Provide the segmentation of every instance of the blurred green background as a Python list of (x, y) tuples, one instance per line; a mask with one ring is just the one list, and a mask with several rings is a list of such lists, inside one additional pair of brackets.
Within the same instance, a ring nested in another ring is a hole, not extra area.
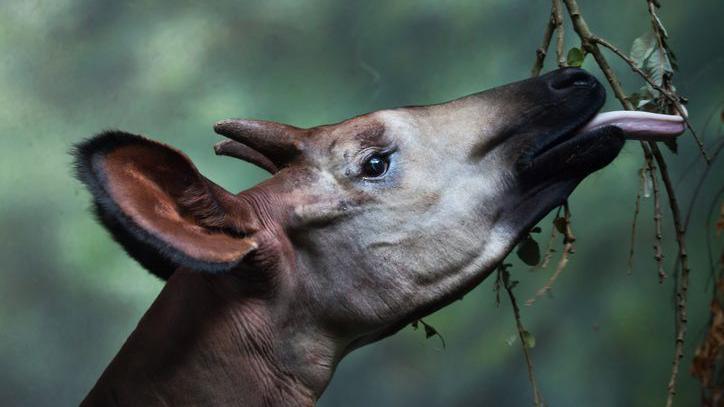
[[(261, 118), (305, 126), (334, 122), (380, 108), (439, 102), (528, 76), (548, 15), (549, 2), (472, 0), (464, 1), (177, 1), (3, 0), (0, 4), (0, 310), (0, 406), (74, 405), (86, 394), (162, 286), (125, 254), (90, 216), (88, 193), (72, 178), (70, 145), (105, 128), (118, 128), (148, 135), (185, 150), (207, 176), (231, 190), (247, 188), (266, 176), (262, 171), (234, 159), (214, 157), (212, 122), (229, 117)], [(532, 355), (544, 398), (554, 406), (663, 405), (673, 351), (672, 278), (659, 285), (653, 255), (652, 199), (643, 199), (633, 276), (626, 269), (632, 214), (642, 159), (638, 145), (628, 145), (614, 164), (587, 179), (571, 198), (578, 251), (548, 298), (522, 310), (524, 322), (538, 340)], [(413, 406), (529, 405), (532, 398), (520, 345), (516, 340), (513, 316), (507, 301), (496, 308), (490, 279), (460, 301), (425, 319), (445, 336), (447, 348), (409, 328), (388, 339), (355, 352), (342, 362), (319, 406)], [(720, 0), (693, 1), (665, 1), (661, 14), (679, 59), (678, 89), (690, 99), (690, 115), (709, 145), (716, 140), (723, 97), (724, 6)], [(694, 344), (704, 336), (709, 292), (705, 226), (707, 209), (724, 182), (721, 162), (712, 171), (693, 215), (688, 241), (692, 262), (689, 338), (676, 405), (698, 404), (698, 386), (688, 372)], [(650, 26), (644, 0), (579, 0), (593, 30), (624, 49)], [(682, 139), (679, 157), (668, 156), (685, 207), (702, 165), (685, 170), (697, 154), (690, 136)], [(530, 272), (516, 260), (512, 273), (521, 283), (516, 290), (521, 303), (536, 292), (553, 270)], [(664, 210), (667, 270), (675, 256), (670, 212)], [(626, 67), (614, 64), (629, 92), (641, 85)], [(542, 223), (544, 236), (551, 230), (549, 218)], [(712, 112), (716, 117), (705, 130), (704, 122)], [(584, 66), (599, 74), (588, 59)]]

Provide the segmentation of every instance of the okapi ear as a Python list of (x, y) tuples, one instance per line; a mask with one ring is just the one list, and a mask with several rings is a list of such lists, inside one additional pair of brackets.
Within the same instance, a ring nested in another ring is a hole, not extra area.
[(258, 246), (249, 235), (255, 231), (257, 223), (247, 205), (238, 198), (202, 176), (187, 156), (172, 147), (139, 136), (117, 131), (108, 131), (77, 145), (74, 152), (77, 177), (91, 190), (98, 218), (130, 255), (153, 274), (165, 280), (180, 266), (203, 272), (224, 272), (238, 267), (245, 257)]

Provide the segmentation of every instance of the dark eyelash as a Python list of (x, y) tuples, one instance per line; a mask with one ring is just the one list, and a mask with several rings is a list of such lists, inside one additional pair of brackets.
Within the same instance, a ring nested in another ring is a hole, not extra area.
[(380, 155), (386, 158), (388, 158), (397, 151), (396, 147), (387, 146), (389, 147), (368, 147), (361, 151), (365, 152), (360, 159), (360, 163), (364, 163), (368, 160), (375, 155)]

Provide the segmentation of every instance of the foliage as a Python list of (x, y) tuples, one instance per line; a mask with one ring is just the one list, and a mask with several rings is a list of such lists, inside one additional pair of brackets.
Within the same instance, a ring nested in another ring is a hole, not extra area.
[(567, 55), (566, 62), (567, 66), (577, 67), (581, 67), (584, 61), (585, 55), (584, 51), (580, 48), (574, 47), (569, 50)]

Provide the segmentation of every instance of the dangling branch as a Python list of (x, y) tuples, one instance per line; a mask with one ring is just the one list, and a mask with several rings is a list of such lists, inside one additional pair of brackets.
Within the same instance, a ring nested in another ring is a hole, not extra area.
[(536, 292), (535, 296), (526, 301), (526, 305), (529, 306), (533, 305), (538, 298), (549, 293), (554, 284), (567, 265), (569, 260), (570, 255), (574, 253), (574, 244), (576, 239), (571, 227), (571, 214), (567, 201), (564, 205), (564, 216), (556, 218), (556, 227), (563, 230), (564, 237), (563, 241), (564, 245), (563, 251), (560, 258), (555, 271), (544, 285)]
[[(667, 52), (664, 44), (666, 33), (663, 32), (660, 20), (656, 13), (656, 8), (660, 7), (658, 0), (647, 0), (649, 14), (653, 31), (657, 41), (658, 49), (663, 61), (663, 57)], [(678, 97), (672, 97), (674, 98), (669, 98), (676, 112), (685, 119), (686, 126), (692, 134), (703, 157), (708, 166), (711, 161), (706, 151), (703, 143), (694, 130), (689, 121), (687, 112), (682, 106)], [(667, 94), (673, 95), (673, 91), (671, 88), (671, 82), (665, 78), (662, 82)]]
[(675, 352), (671, 375), (668, 385), (668, 393), (666, 405), (668, 407), (672, 406), (674, 397), (676, 393), (676, 382), (681, 361), (683, 357), (684, 345), (687, 329), (687, 308), (688, 286), (690, 269), (688, 263), (688, 255), (685, 242), (686, 228), (681, 217), (681, 213), (676, 195), (667, 168), (667, 164), (656, 144), (652, 144), (652, 152), (657, 163), (661, 169), (660, 173), (668, 195), (675, 229), (678, 246), (678, 260), (681, 265), (681, 271), (678, 276), (677, 282), (676, 299), (676, 303), (677, 315), (675, 327), (676, 329)]
[[(545, 269), (548, 265), (556, 250), (553, 247), (554, 241), (558, 234), (558, 229), (554, 226), (551, 231), (551, 234), (547, 243), (545, 251), (545, 254), (541, 263), (533, 267), (532, 267), (531, 271), (535, 271), (535, 269)], [(557, 214), (556, 219), (559, 218)], [(560, 206), (559, 211), (560, 213)]]
[(507, 293), (513, 309), (519, 339), (521, 343), (526, 362), (529, 380), (533, 391), (534, 405), (537, 407), (544, 407), (543, 397), (538, 387), (536, 378), (533, 371), (533, 366), (532, 359), (529, 352), (529, 338), (530, 334), (524, 327), (521, 320), (519, 308), (515, 297), (512, 291), (518, 282), (510, 280), (510, 274), (508, 270), (509, 264), (503, 264), (499, 266), (498, 271), (496, 287), (499, 289), (501, 281)]
[(671, 91), (659, 85), (647, 74), (641, 70), (633, 60), (616, 47), (607, 41), (597, 36), (592, 35), (591, 42), (598, 44), (610, 50), (625, 62), (636, 73), (647, 82), (647, 84), (667, 98), (674, 107), (677, 113), (683, 118), (688, 130), (689, 130), (694, 138), (703, 157), (707, 165), (711, 164), (711, 159), (706, 151), (704, 144), (695, 131), (689, 120), (687, 110), (681, 104), (680, 98)]
[[(686, 334), (688, 285), (689, 271), (685, 237), (688, 218), (683, 222), (678, 202), (665, 159), (655, 142), (640, 142), (646, 163), (646, 170), (650, 174), (654, 191), (655, 253), (660, 281), (664, 278), (662, 242), (663, 238), (659, 187), (656, 172), (660, 175), (666, 191), (672, 215), (678, 249), (677, 264), (681, 264), (681, 271), (676, 278), (676, 337), (674, 358), (671, 375), (667, 388), (667, 407), (671, 406), (675, 394), (676, 384)], [(669, 102), (669, 107), (683, 117), (687, 127), (691, 132), (707, 165), (711, 162), (702, 142), (689, 122), (686, 110), (671, 86), (670, 78), (664, 78), (660, 86), (629, 57), (607, 41), (593, 34), (582, 16), (576, 0), (563, 0), (574, 28), (581, 41), (582, 50), (592, 55), (612, 89), (615, 96), (626, 110), (635, 110), (616, 75), (601, 51), (600, 47), (607, 48), (627, 63), (629, 67)], [(554, 31), (557, 37), (556, 49), (559, 66), (562, 66), (563, 33), (560, 0), (552, 0), (551, 16), (545, 30), (543, 44), (538, 50), (532, 73), (536, 77), (542, 68)], [(564, 252), (555, 272), (549, 281), (527, 304), (533, 303), (538, 296), (547, 292), (568, 261), (568, 252), (572, 251), (573, 239), (568, 220), (566, 226)], [(660, 53), (666, 52), (663, 32), (656, 11), (660, 4), (655, 0), (647, 0), (649, 14)], [(636, 198), (636, 210), (632, 227), (632, 244), (629, 259), (629, 269), (631, 266), (636, 226), (636, 220), (639, 210), (641, 190)], [(570, 220), (567, 206), (565, 219)]]
[(566, 57), (564, 53), (564, 38), (565, 32), (563, 23), (563, 19), (562, 6), (559, 0), (552, 0), (552, 13), (556, 34), (556, 50), (557, 62), (559, 67), (566, 67)]
[(552, 7), (550, 19), (548, 21), (545, 28), (543, 40), (541, 45), (536, 51), (536, 58), (533, 66), (531, 72), (531, 76), (534, 77), (538, 76), (543, 67), (544, 62), (549, 48), (552, 37), (552, 35), (556, 25), (555, 9), (555, 0), (554, 1), (554, 6)]
[[(687, 299), (689, 270), (685, 239), (686, 228), (682, 221), (678, 203), (665, 160), (655, 142), (641, 143), (645, 156), (653, 155), (656, 162), (669, 199), (669, 204), (674, 222), (676, 238), (678, 247), (678, 260), (681, 264), (682, 270), (677, 279), (676, 301), (677, 307), (675, 352), (671, 375), (668, 386), (667, 407), (673, 403), (680, 361), (683, 355), (683, 348), (686, 332)], [(566, 6), (575, 30), (581, 39), (583, 48), (593, 56), (609, 83), (616, 97), (627, 110), (634, 110), (631, 102), (627, 99), (620, 82), (603, 55), (599, 47), (601, 40), (593, 35), (582, 16), (576, 0), (563, 0)], [(685, 111), (676, 97), (667, 97), (681, 116), (685, 118), (688, 127), (692, 130)], [(654, 0), (647, 0), (652, 23), (658, 27)], [(696, 134), (692, 133), (696, 139), (705, 161), (709, 163), (709, 158)], [(663, 43), (660, 30), (656, 28), (659, 44)], [(647, 78), (647, 82), (653, 82), (640, 70), (636, 72)], [(630, 59), (624, 59), (631, 67), (635, 66)], [(669, 90), (665, 87), (662, 94), (666, 96)], [(620, 51), (615, 53), (619, 56), (624, 56)], [(610, 50), (616, 48), (607, 46)]]
[(660, 285), (665, 280), (666, 274), (664, 270), (664, 256), (662, 247), (663, 243), (662, 220), (663, 219), (660, 202), (660, 193), (655, 165), (653, 161), (653, 158), (648, 150), (645, 153), (645, 158), (647, 166), (647, 171), (651, 180), (654, 198), (654, 217), (655, 231), (654, 252), (655, 250), (654, 258), (657, 264), (658, 275)]
[(646, 183), (646, 176), (647, 169), (641, 167), (640, 174), (640, 183), (639, 188), (637, 192), (635, 203), (634, 213), (632, 222), (632, 226), (629, 255), (627, 265), (628, 263), (628, 273), (629, 275), (633, 273), (633, 259), (635, 250), (636, 232), (637, 223), (638, 217), (640, 210), (640, 205), (641, 197), (644, 192), (645, 187)]

